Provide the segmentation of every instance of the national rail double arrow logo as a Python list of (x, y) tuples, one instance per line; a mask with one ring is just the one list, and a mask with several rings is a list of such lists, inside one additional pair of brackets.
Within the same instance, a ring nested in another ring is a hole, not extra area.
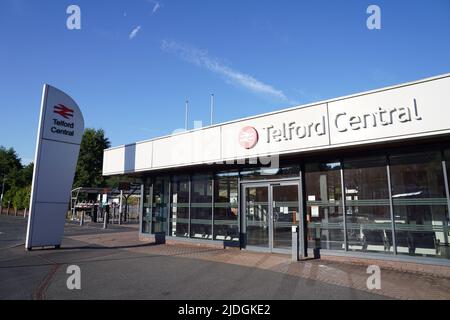
[(239, 142), (242, 147), (246, 149), (251, 149), (256, 146), (257, 142), (258, 144), (259, 136), (258, 131), (253, 127), (248, 126), (243, 128), (242, 128), (240, 132), (239, 133)]
[(54, 106), (54, 113), (58, 114), (63, 117), (63, 118), (68, 119), (72, 118), (74, 115), (74, 110), (71, 109), (61, 104), (57, 104), (59, 105)]

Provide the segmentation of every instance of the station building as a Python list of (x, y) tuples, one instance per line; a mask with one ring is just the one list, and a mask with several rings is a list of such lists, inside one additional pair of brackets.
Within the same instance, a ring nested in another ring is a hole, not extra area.
[(292, 227), (297, 226), (300, 234), (299, 249), (303, 256), (320, 247), (322, 254), (397, 260), (450, 265), (449, 229), (450, 193), (449, 189), (450, 161), (450, 74), (292, 108), (104, 150), (104, 176), (122, 175), (137, 178), (142, 184), (141, 192), (142, 202), (140, 221), (140, 236), (164, 234), (168, 238), (186, 241), (233, 244), (247, 250), (261, 250), (271, 252), (290, 252), (292, 244)]

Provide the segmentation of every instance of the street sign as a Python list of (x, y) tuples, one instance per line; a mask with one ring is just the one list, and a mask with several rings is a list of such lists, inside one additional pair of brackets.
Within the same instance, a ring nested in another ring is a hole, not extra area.
[(60, 247), (64, 230), (65, 218), (68, 210), (72, 186), (82, 138), (84, 131), (84, 121), (83, 116), (78, 106), (73, 99), (63, 92), (49, 85), (44, 85), (41, 106), (37, 140), (30, 207), (25, 248), (30, 250), (34, 247), (51, 246)]

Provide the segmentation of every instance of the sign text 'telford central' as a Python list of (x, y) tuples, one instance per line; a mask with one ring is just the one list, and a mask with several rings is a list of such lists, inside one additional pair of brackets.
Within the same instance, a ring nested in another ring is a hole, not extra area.
[[(73, 122), (67, 122), (63, 120), (53, 119), (53, 125), (50, 130), (51, 130), (51, 132), (55, 134), (59, 134), (69, 136), (74, 136), (75, 123)], [(59, 104), (60, 105), (54, 106), (54, 113), (66, 119), (68, 119), (73, 118), (74, 114), (74, 110), (70, 109), (63, 105)]]
[[(392, 126), (404, 124), (410, 122), (424, 120), (419, 113), (418, 103), (414, 98), (411, 106), (395, 107), (386, 108), (378, 107), (378, 109), (372, 112), (357, 114), (350, 114), (346, 112), (342, 112), (335, 115), (334, 119), (329, 119), (329, 124), (335, 126), (338, 132), (342, 133), (350, 131), (357, 131), (372, 128), (376, 128), (386, 126)], [(290, 141), (294, 139), (305, 139), (323, 136), (327, 134), (327, 127), (326, 116), (321, 116), (320, 120), (316, 121), (312, 121), (301, 124), (296, 121), (284, 122), (278, 127), (274, 125), (268, 126), (263, 128), (266, 134), (265, 142), (270, 143), (275, 142)]]
[(287, 123), (282, 123), (281, 128), (275, 128), (274, 126), (270, 126), (263, 129), (267, 132), (267, 143), (275, 142), (288, 141), (292, 140), (295, 138), (302, 139), (306, 138), (310, 138), (314, 136), (322, 136), (326, 134), (326, 119), (324, 115), (320, 122), (312, 122), (305, 124), (299, 124), (294, 121)]
[(356, 115), (350, 115), (345, 112), (340, 113), (336, 115), (334, 123), (339, 132), (346, 132), (351, 129), (355, 131), (372, 127), (375, 128), (382, 126), (388, 126), (422, 120), (422, 118), (419, 114), (419, 112), (416, 99), (414, 99), (411, 107), (406, 106), (402, 107), (383, 108), (379, 107), (377, 111), (369, 113), (365, 113)]

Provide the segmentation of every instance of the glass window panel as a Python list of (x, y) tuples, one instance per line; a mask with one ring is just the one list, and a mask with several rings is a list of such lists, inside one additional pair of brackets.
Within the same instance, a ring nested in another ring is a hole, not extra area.
[(441, 152), (425, 152), (416, 154), (396, 155), (391, 157), (391, 176), (394, 208), (397, 248), (398, 254), (415, 255), (445, 258), (449, 258), (448, 251), (448, 210), (441, 156)]
[(149, 234), (150, 234), (151, 230), (150, 231), (151, 219), (151, 181), (150, 179), (146, 179), (144, 183), (144, 200), (142, 218), (142, 224), (141, 228), (142, 233)]
[(266, 180), (273, 179), (294, 178), (292, 177), (298, 178), (299, 176), (300, 170), (299, 166), (288, 166), (280, 168), (269, 168), (265, 167), (259, 168), (250, 168), (241, 170), (240, 174), (243, 180)]
[(212, 175), (193, 175), (191, 182), (191, 196), (190, 235), (192, 238), (203, 239), (212, 239)]
[(298, 226), (300, 217), (299, 210), (299, 191), (298, 184), (288, 185), (272, 186), (272, 199), (273, 221), (273, 248), (287, 249), (290, 250), (292, 246), (292, 226)]
[(189, 176), (173, 176), (171, 184), (171, 213), (170, 234), (171, 236), (182, 237), (189, 237)]
[(384, 157), (375, 157), (371, 158), (364, 158), (344, 160), (344, 178), (346, 207), (347, 240), (348, 250), (353, 251), (374, 252), (393, 253), (392, 235), (392, 227), (389, 198), (387, 167), (387, 159)]
[[(449, 242), (450, 232), (450, 214), (448, 211), (447, 214), (447, 224), (442, 225), (444, 230), (443, 233), (444, 240), (439, 243), (443, 243), (440, 247), (441, 253), (442, 256), (448, 259), (450, 259), (450, 246)], [(450, 149), (444, 151), (446, 166), (447, 178), (447, 182), (450, 187)]]
[(338, 162), (329, 162), (327, 163), (314, 163), (306, 165), (305, 179), (307, 203), (308, 247), (313, 248), (318, 247), (329, 250), (344, 250), (344, 236), (343, 219), (342, 198), (341, 177), (340, 170), (342, 165)]
[(269, 231), (270, 225), (269, 218), (269, 205), (268, 186), (262, 186), (260, 187), (247, 187), (245, 190), (245, 211), (247, 228), (246, 233), (247, 239), (246, 244), (249, 246), (269, 247)]
[(450, 185), (450, 148), (449, 150), (445, 150), (444, 154), (445, 154), (446, 167), (447, 175), (448, 184)]
[(169, 177), (159, 177), (154, 180), (153, 187), (152, 220), (152, 233), (167, 232), (167, 220), (169, 208)]
[(214, 193), (214, 240), (233, 241), (239, 241), (238, 203), (238, 179), (239, 175), (237, 171), (235, 172), (226, 172), (215, 174)]

